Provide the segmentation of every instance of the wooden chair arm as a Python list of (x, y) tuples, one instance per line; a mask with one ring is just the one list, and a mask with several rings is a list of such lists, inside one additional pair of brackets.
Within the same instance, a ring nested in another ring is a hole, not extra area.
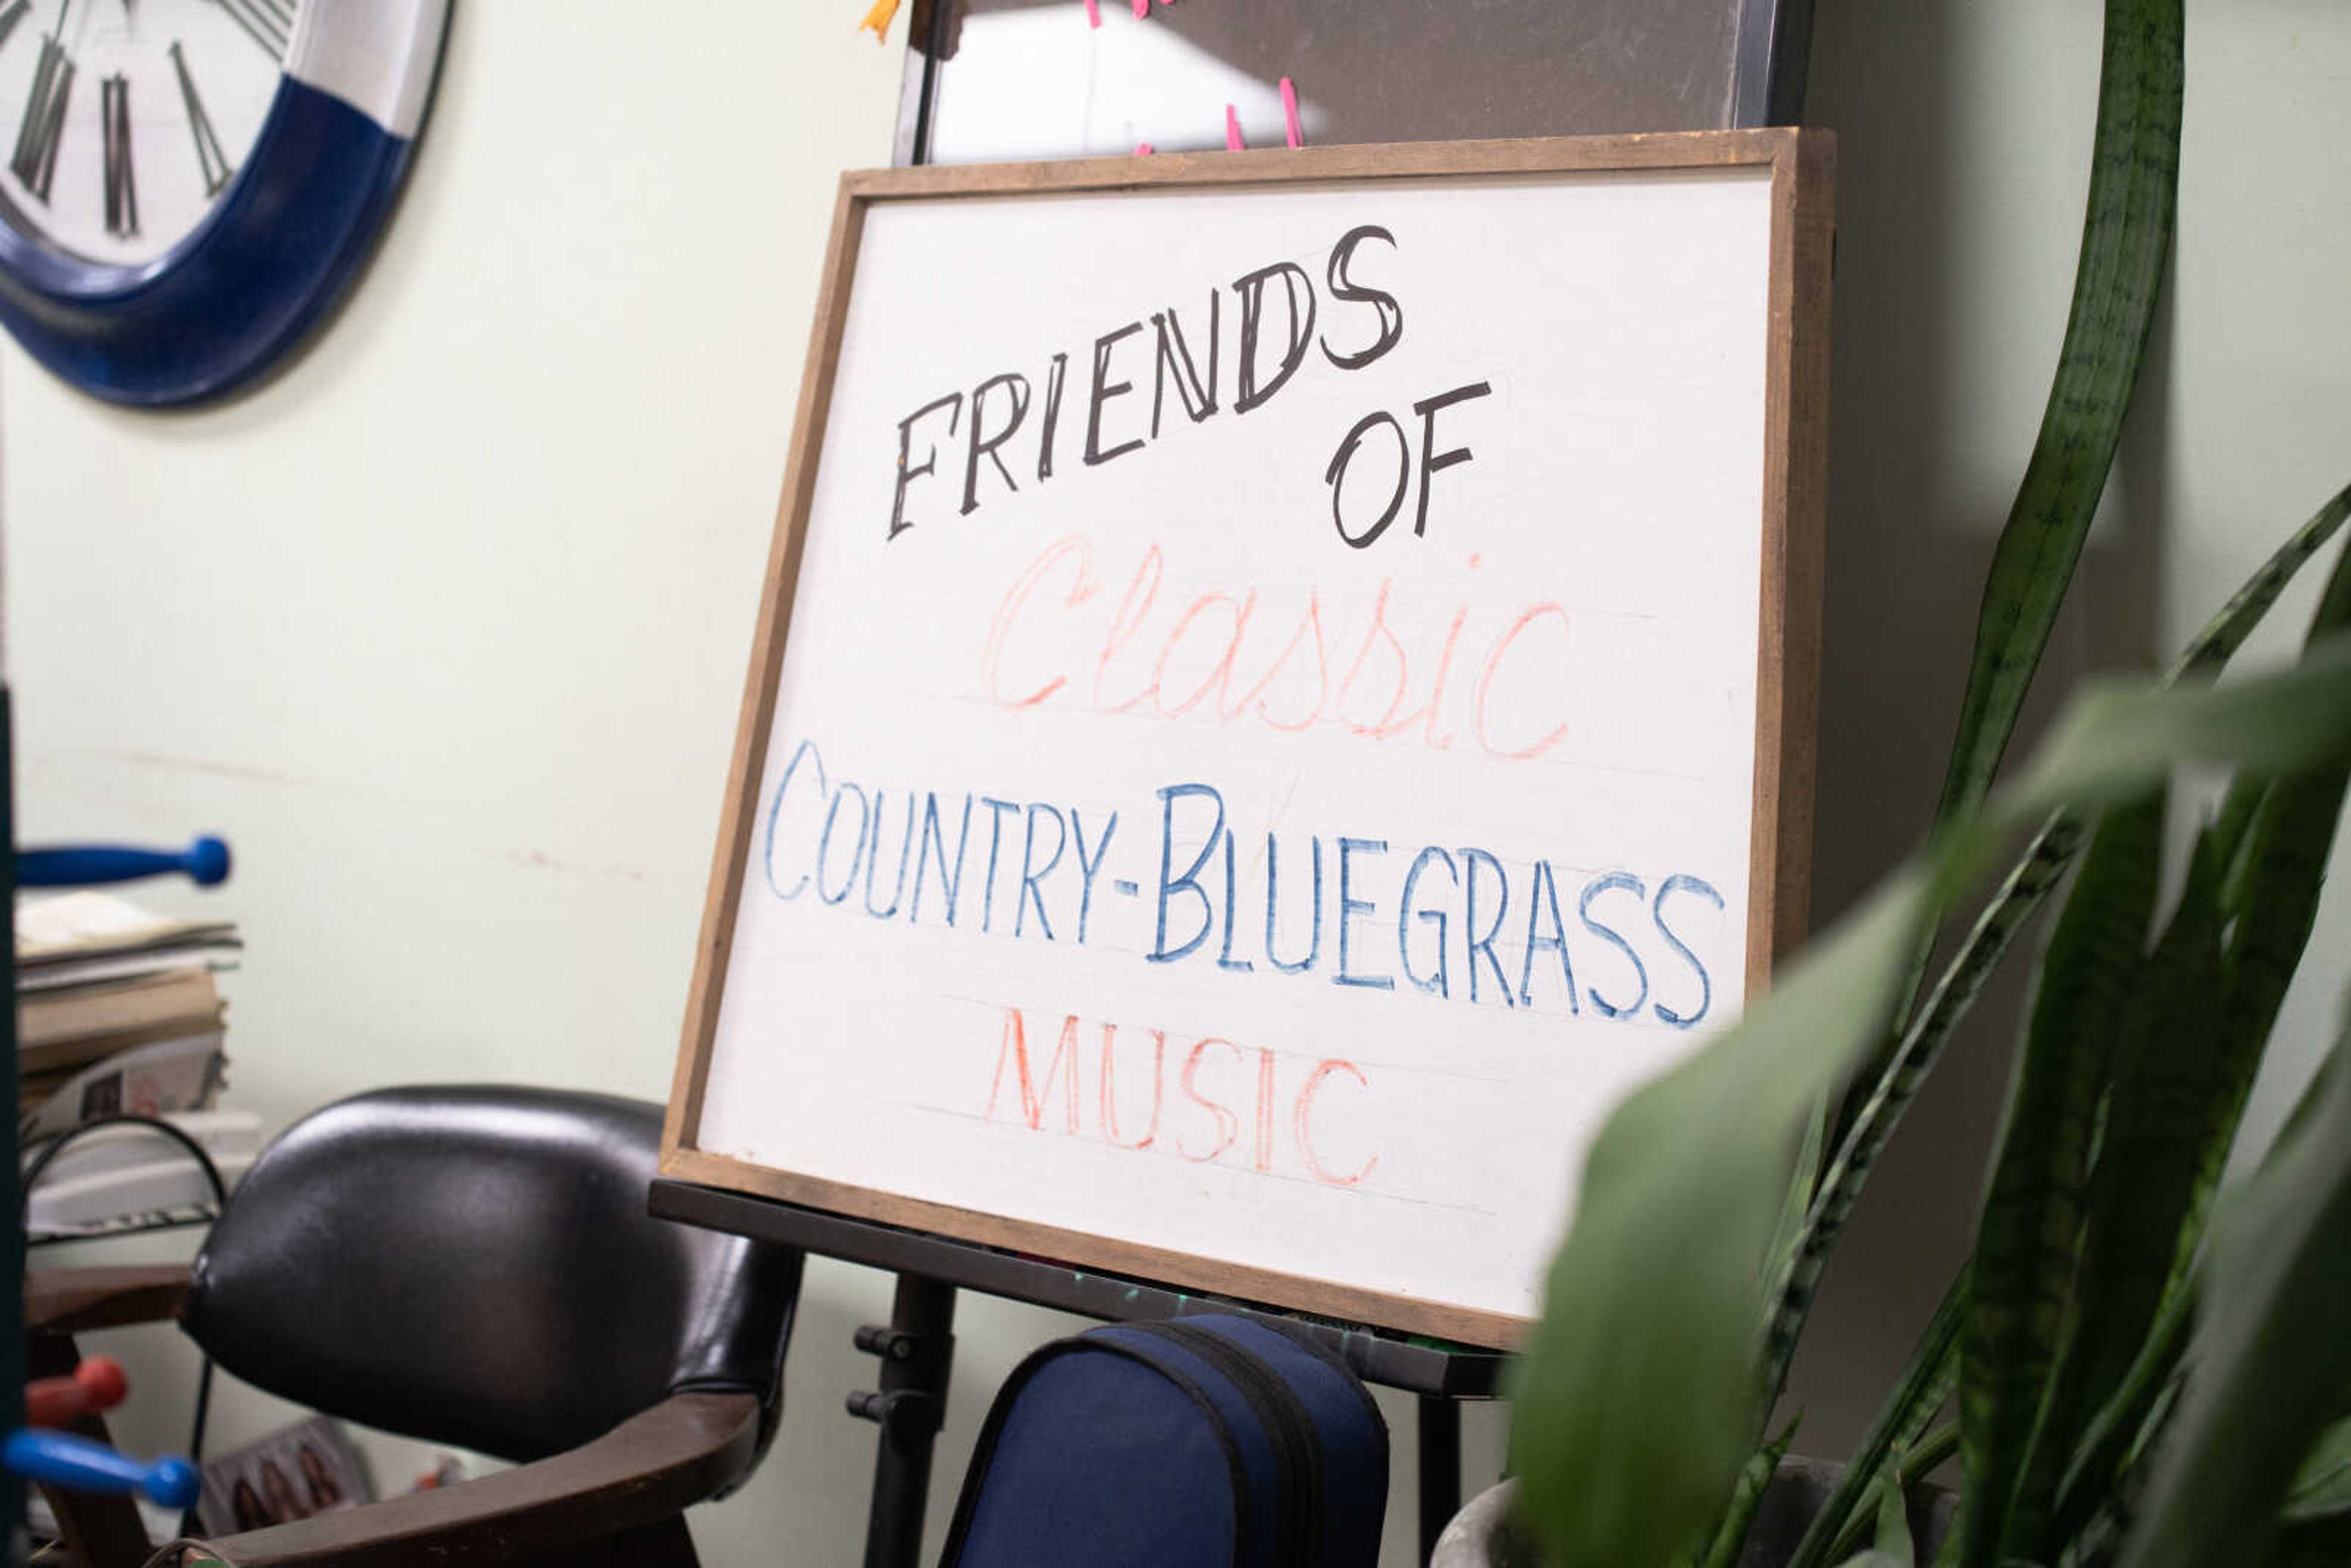
[(503, 1562), (659, 1521), (714, 1495), (743, 1474), (756, 1456), (758, 1403), (750, 1394), (688, 1393), (672, 1396), (589, 1444), (547, 1459), (464, 1483), (216, 1540), (172, 1542), (149, 1560), (149, 1568), (221, 1563), (245, 1568), (324, 1564), (358, 1568), (426, 1561), (441, 1565)]
[(88, 1267), (42, 1271), (26, 1275), (23, 1292), (26, 1332), (35, 1335), (69, 1335), (94, 1330), (174, 1319), (189, 1288), (189, 1265), (181, 1263)]

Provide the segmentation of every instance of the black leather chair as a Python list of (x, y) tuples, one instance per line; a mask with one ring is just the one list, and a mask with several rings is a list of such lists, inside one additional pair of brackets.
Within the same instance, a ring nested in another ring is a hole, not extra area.
[[(176, 1314), (184, 1331), (222, 1366), (255, 1385), (342, 1419), (515, 1460), (519, 1467), (461, 1485), (207, 1542), (170, 1542), (152, 1561), (246, 1564), (534, 1562), (690, 1564), (695, 1561), (681, 1510), (738, 1486), (762, 1456), (779, 1416), (781, 1371), (802, 1265), (797, 1251), (655, 1221), (644, 1212), (659, 1143), (661, 1109), (633, 1101), (533, 1088), (404, 1088), (363, 1094), (319, 1111), (286, 1132), (253, 1166), (190, 1270), (85, 1270), (28, 1281), (27, 1315), (39, 1361), (69, 1365), (73, 1331)], [(120, 1500), (62, 1499), (69, 1546), (99, 1568), (147, 1545)]]

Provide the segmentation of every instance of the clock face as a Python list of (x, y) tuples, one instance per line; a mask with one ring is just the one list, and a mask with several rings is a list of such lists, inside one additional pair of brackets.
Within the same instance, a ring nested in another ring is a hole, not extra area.
[(0, 200), (12, 226), (71, 256), (104, 265), (138, 266), (162, 256), (190, 233), (228, 190), (264, 125), (305, 0), (0, 0)]

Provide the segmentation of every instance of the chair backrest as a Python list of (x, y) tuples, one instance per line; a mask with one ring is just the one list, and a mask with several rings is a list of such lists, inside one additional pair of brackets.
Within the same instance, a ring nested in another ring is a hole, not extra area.
[(393, 1089), (363, 1094), (321, 1109), (286, 1131), (252, 1166), (197, 1258), (182, 1323), (205, 1352), (240, 1378), (311, 1408), (396, 1433), (525, 1462), (579, 1446), (676, 1391), (735, 1389), (762, 1402), (761, 1448), (772, 1433), (802, 1260), (797, 1250), (658, 1221), (645, 1212), (660, 1138), (661, 1109), (632, 1100), (543, 1089), (470, 1086)]

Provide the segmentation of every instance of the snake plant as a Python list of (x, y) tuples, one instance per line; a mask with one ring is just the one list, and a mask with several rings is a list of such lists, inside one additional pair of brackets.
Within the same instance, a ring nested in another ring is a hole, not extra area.
[[(2188, 1568), (2225, 1562), (2287, 1567), (2351, 1560), (2351, 1339), (2333, 1321), (2351, 1285), (2351, 1040), (2339, 1044), (2274, 1148), (2241, 1190), (2221, 1191), (2222, 1171), (2283, 1000), (2307, 943), (2351, 768), (2351, 556), (2337, 561), (2297, 664), (2222, 682), (2223, 667), (2286, 586), (2351, 517), (2348, 489), (2297, 529), (2159, 679), (2084, 690), (2030, 761), (1994, 782), (2109, 470), (2157, 306), (2173, 226), (2181, 117), (2182, 0), (2109, 0), (2088, 210), (2067, 336), (2041, 433), (1991, 570), (1957, 737), (1931, 841), (1784, 971), (1733, 1030), (1622, 1104), (1589, 1150), (1578, 1208), (1518, 1377), (1512, 1448), (1525, 1522), (1564, 1568), (1711, 1568), (1736, 1561), (1761, 1487), (1788, 1439), (1766, 1428), (1823, 1266), (1865, 1181), (1984, 980), (2047, 917), (1970, 1256), (1789, 1568), (1915, 1562), (1899, 1498), (1906, 1483), (1956, 1455), (1961, 1503), (1937, 1562), (1956, 1568)], [(2230, 770), (2225, 797), (2183, 833), (2171, 776), (2189, 762)], [(1964, 932), (1944, 932), (1949, 914), (1978, 907)], [(1926, 985), (1939, 938), (1950, 956)], [(2186, 865), (2168, 900), (2163, 868)]]

